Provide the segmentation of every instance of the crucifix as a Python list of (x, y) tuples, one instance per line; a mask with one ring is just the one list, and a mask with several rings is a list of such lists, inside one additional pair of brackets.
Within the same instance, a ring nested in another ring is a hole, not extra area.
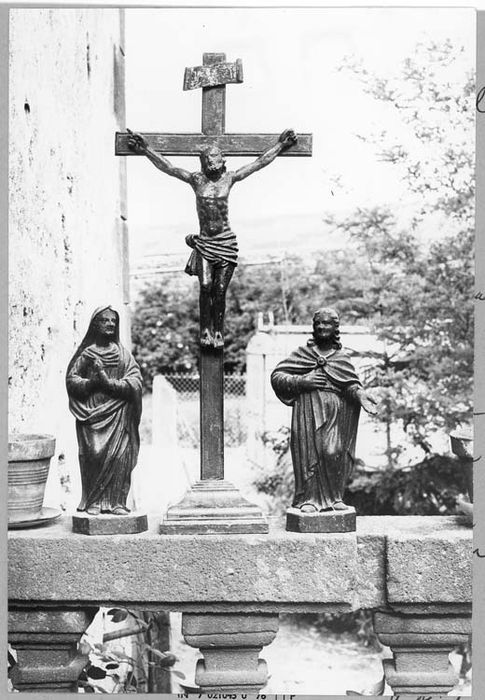
[[(240, 497), (236, 489), (224, 480), (223, 417), (223, 327), (226, 291), (237, 262), (237, 243), (228, 221), (228, 196), (233, 185), (269, 164), (279, 155), (311, 156), (312, 138), (310, 134), (296, 136), (290, 128), (279, 134), (225, 134), (225, 84), (243, 82), (242, 62), (226, 63), (224, 53), (204, 53), (202, 66), (185, 69), (184, 90), (202, 88), (202, 117), (201, 134), (142, 133), (116, 133), (115, 155), (144, 155), (161, 171), (191, 185), (194, 190), (200, 227), (199, 234), (185, 237), (192, 250), (185, 272), (198, 276), (200, 285), (200, 338), (201, 478), (181, 504), (170, 508), (162, 532), (263, 532), (268, 530), (262, 516), (255, 516), (255, 507)], [(171, 155), (200, 156), (201, 172), (192, 173), (171, 163), (166, 157)], [(225, 165), (225, 156), (257, 156), (256, 160), (233, 172), (227, 172)], [(204, 503), (208, 508), (202, 527), (195, 522), (194, 508), (201, 517)], [(239, 515), (231, 520), (229, 513), (238, 509)]]

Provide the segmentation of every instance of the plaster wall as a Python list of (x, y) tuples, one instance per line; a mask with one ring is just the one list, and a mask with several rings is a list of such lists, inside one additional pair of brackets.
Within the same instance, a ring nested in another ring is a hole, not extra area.
[(31, 9), (10, 9), (9, 140), (9, 431), (53, 433), (57, 440), (57, 453), (63, 452), (74, 443), (74, 418), (69, 414), (64, 383), (65, 370), (72, 353), (86, 331), (93, 309), (110, 303), (121, 312), (123, 340), (128, 337), (125, 184), (125, 159), (114, 156), (114, 132), (124, 128), (124, 87), (123, 10), (112, 9)]

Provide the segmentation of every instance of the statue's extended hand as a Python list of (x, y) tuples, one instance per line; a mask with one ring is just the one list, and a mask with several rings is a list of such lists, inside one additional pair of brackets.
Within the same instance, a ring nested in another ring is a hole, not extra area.
[(148, 147), (148, 144), (144, 137), (137, 133), (132, 132), (128, 127), (127, 130), (129, 137), (127, 143), (129, 148), (135, 152), (141, 154), (145, 153)]
[(285, 129), (281, 134), (279, 138), (280, 143), (282, 144), (284, 148), (288, 148), (297, 142), (297, 136), (293, 129)]
[(367, 394), (360, 394), (360, 403), (362, 407), (365, 411), (371, 415), (377, 415), (378, 413), (377, 406), (377, 402), (371, 397)]

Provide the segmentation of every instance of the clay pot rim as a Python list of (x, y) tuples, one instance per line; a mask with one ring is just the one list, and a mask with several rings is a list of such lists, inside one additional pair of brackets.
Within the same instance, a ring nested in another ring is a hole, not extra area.
[(8, 444), (8, 462), (22, 461), (26, 461), (49, 458), (53, 456), (55, 451), (55, 437), (47, 434), (19, 434), (13, 433), (9, 435)]

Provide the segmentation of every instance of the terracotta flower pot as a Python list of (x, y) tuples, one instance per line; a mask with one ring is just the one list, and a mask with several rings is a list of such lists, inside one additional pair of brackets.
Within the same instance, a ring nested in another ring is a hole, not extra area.
[(55, 451), (55, 438), (49, 435), (21, 434), (9, 435), (8, 452), (8, 523), (16, 523), (35, 519), (40, 516), (42, 509), (45, 489), (51, 458)]

